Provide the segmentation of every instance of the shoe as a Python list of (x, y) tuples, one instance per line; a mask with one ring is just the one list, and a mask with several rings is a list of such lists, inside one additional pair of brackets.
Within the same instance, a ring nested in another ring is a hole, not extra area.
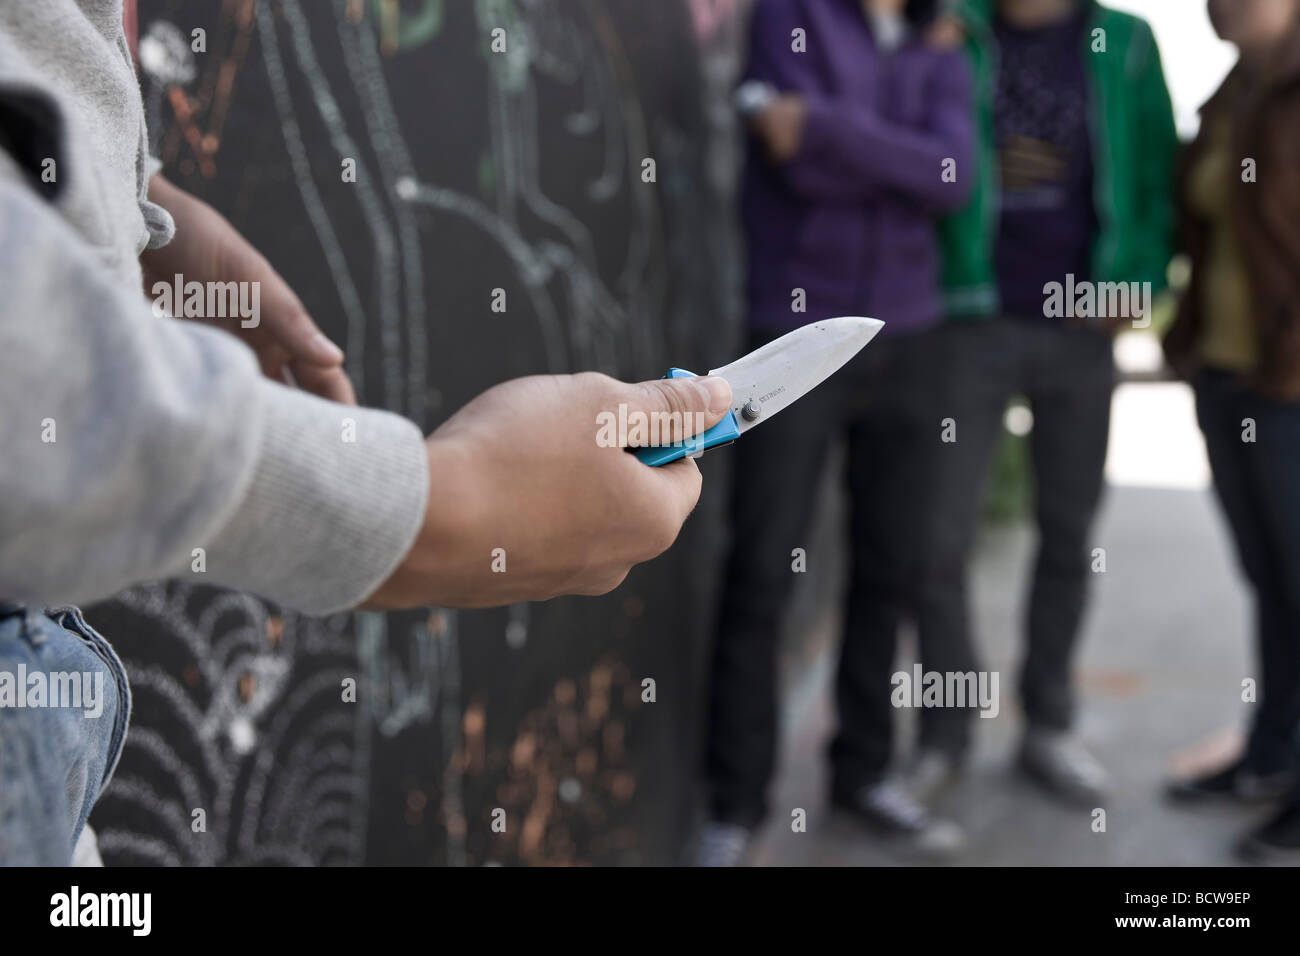
[(932, 747), (924, 747), (916, 751), (901, 771), (900, 780), (910, 794), (918, 801), (928, 804), (937, 796), (949, 789), (965, 772), (964, 757)]
[(1291, 800), (1275, 817), (1258, 829), (1246, 836), (1238, 845), (1238, 854), (1249, 862), (1264, 865), (1300, 865), (1300, 799)]
[(886, 780), (862, 786), (850, 792), (833, 791), (832, 806), (847, 813), (874, 833), (884, 837), (896, 848), (934, 861), (951, 859), (965, 847), (965, 834), (954, 822), (936, 818), (897, 781)]
[(1080, 805), (1093, 806), (1104, 797), (1109, 786), (1109, 776), (1103, 767), (1079, 741), (1068, 733), (1040, 728), (1031, 728), (1026, 733), (1021, 748), (1019, 762), (1024, 771), (1054, 794), (1070, 802)]
[(695, 856), (695, 867), (736, 867), (741, 866), (752, 841), (753, 831), (743, 826), (710, 821), (703, 828), (698, 839)]
[(1296, 781), (1294, 773), (1288, 771), (1260, 774), (1247, 769), (1243, 761), (1239, 760), (1220, 770), (1189, 778), (1170, 781), (1165, 788), (1166, 796), (1173, 801), (1184, 803), (1200, 803), (1218, 800), (1225, 800), (1251, 804), (1278, 800), (1290, 792)]

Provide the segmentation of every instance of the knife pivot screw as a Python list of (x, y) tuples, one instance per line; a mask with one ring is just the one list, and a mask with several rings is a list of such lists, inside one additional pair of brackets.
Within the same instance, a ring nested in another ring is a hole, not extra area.
[(742, 417), (747, 421), (754, 422), (760, 417), (762, 412), (761, 405), (752, 399), (742, 407), (741, 412)]

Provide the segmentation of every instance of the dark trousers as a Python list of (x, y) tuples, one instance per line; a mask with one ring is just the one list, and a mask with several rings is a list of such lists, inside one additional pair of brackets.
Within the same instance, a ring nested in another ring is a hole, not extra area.
[[(1070, 328), (1054, 323), (1005, 317), (946, 325), (941, 351), (946, 400), (940, 416), (955, 424), (955, 441), (944, 442), (927, 532), (926, 563), (918, 619), (921, 662), (926, 671), (959, 672), (979, 670), (969, 620), (967, 565), (979, 521), (989, 464), (1002, 433), (1007, 400), (1018, 394), (1026, 396), (1034, 415), (1030, 443), (1035, 483), (1035, 512), (1039, 541), (1026, 617), (1027, 643), (1018, 685), (1027, 722), (1052, 729), (1068, 729), (1072, 719), (1071, 665), (1081, 624), (1094, 541), (1088, 537), (1102, 492), (1114, 375), (1110, 338), (1096, 331)], [(921, 711), (920, 745), (960, 754), (969, 746), (973, 709), (928, 708)]]
[[(826, 559), (809, 539), (814, 497), (833, 440), (846, 440), (850, 554), (849, 591), (837, 685), (839, 730), (830, 750), (837, 786), (849, 788), (880, 777), (889, 759), (891, 732), (890, 682), (899, 619), (914, 599), (920, 528), (938, 445), (934, 351), (936, 331), (878, 339), (827, 381), (786, 410), (742, 437), (733, 447), (732, 549), (725, 573), (710, 687), (707, 772), (713, 818), (754, 827), (762, 818), (777, 748), (777, 648), (784, 610), (795, 579), (795, 549), (803, 549), (809, 566)], [(755, 335), (750, 345), (755, 348), (770, 336)]]
[[(1256, 611), (1257, 700), (1245, 762), (1258, 774), (1300, 768), (1300, 404), (1280, 403), (1260, 397), (1226, 372), (1206, 371), (1194, 381), (1198, 418), (1205, 437), (1215, 488), (1235, 540), (1240, 563), (1254, 591)], [(1254, 441), (1246, 441), (1249, 420), (1254, 422)]]

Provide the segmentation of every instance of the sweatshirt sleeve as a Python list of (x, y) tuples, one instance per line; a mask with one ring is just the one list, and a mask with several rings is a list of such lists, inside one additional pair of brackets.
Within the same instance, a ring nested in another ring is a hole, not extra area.
[(154, 314), (146, 298), (111, 281), (90, 247), (49, 205), (0, 168), (0, 493), (0, 597), (40, 605), (93, 602), (135, 582), (173, 576), (251, 591), (309, 613), (324, 614), (356, 605), (377, 588), (407, 553), (423, 520), (428, 480), (423, 438), (417, 426), (395, 414), (334, 404), (264, 379), (252, 352), (228, 333)]
[[(935, 212), (959, 207), (967, 196), (974, 135), (974, 124), (968, 68), (957, 50), (945, 55), (929, 95), (930, 115), (924, 128), (901, 125), (882, 118), (870, 107), (824, 93), (815, 65), (816, 51), (796, 52), (792, 47), (794, 29), (808, 27), (800, 21), (795, 4), (759, 0), (754, 13), (748, 78), (769, 83), (780, 91), (798, 93), (806, 102), (806, 120), (799, 152), (780, 171), (792, 190), (813, 199), (863, 201), (886, 189), (901, 192)], [(951, 159), (957, 175), (945, 182), (944, 163)]]

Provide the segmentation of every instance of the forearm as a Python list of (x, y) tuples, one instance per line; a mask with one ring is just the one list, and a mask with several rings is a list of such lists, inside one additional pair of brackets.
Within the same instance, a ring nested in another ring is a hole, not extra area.
[(937, 211), (955, 208), (965, 200), (974, 130), (964, 100), (937, 105), (932, 126), (919, 128), (894, 123), (866, 110), (826, 98), (809, 97), (801, 152), (792, 165), (791, 177), (808, 176), (813, 168), (819, 177), (838, 179), (845, 191), (865, 197), (873, 191), (893, 190)]
[(152, 316), (145, 298), (112, 285), (77, 235), (27, 190), (0, 178), (0, 281), (7, 295), (0, 321), (0, 443), (7, 457), (0, 481), (0, 592), (12, 599), (44, 604), (92, 601), (138, 581), (183, 574), (201, 582), (245, 588), (309, 612), (327, 612), (358, 602), (377, 586), (405, 553), (423, 517), (428, 478), (422, 441), (416, 426), (386, 413), (336, 405), (264, 380), (250, 351), (231, 336), (191, 323)]
[(803, 27), (795, 5), (767, 0), (757, 5), (751, 35), (751, 52), (746, 81), (766, 85), (787, 98), (797, 97), (804, 105), (797, 147), (775, 164), (779, 174), (793, 191), (812, 200), (865, 202), (886, 191), (907, 196), (929, 210), (940, 211), (960, 206), (968, 191), (968, 169), (974, 138), (969, 69), (959, 52), (940, 53), (929, 74), (924, 111), (906, 123), (890, 119), (862, 102), (829, 95), (812, 52), (796, 52), (789, 47), (792, 30)]

